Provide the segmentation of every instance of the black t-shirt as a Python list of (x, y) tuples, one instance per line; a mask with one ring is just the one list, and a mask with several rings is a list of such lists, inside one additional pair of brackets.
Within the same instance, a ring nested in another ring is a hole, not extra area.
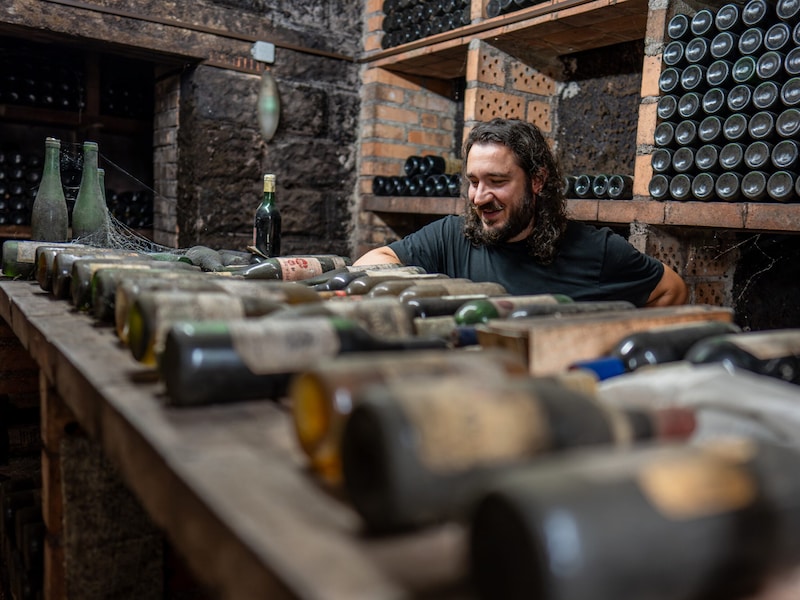
[(606, 227), (600, 228), (572, 221), (560, 243), (555, 261), (549, 265), (540, 264), (528, 254), (525, 241), (490, 247), (472, 245), (463, 234), (463, 217), (451, 215), (436, 221), (389, 245), (403, 264), (423, 267), (428, 273), (442, 273), (452, 277), (461, 277), (480, 282), (489, 281), (500, 283), (512, 295), (551, 294), (564, 294), (577, 301), (626, 300), (638, 306), (643, 306), (663, 274), (664, 267), (661, 262), (638, 251), (624, 238)]

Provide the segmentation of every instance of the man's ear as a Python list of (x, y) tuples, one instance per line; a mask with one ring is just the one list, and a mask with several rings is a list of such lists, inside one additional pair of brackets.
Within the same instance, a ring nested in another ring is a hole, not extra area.
[(531, 190), (534, 195), (538, 195), (541, 191), (548, 176), (548, 171), (544, 168), (540, 168), (537, 172), (531, 179)]

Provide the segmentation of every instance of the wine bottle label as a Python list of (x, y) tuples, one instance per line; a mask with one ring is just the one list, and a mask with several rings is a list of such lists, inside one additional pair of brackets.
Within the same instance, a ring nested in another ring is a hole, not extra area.
[(790, 329), (788, 330), (763, 332), (759, 333), (745, 333), (735, 334), (726, 338), (734, 345), (751, 354), (759, 360), (767, 360), (789, 356), (800, 356), (800, 329)]
[(245, 317), (243, 305), (238, 296), (221, 292), (205, 292), (199, 293), (167, 292), (155, 302), (154, 321), (155, 325), (154, 348), (158, 354), (163, 348), (166, 336), (170, 328), (176, 321), (241, 319)]
[(709, 445), (708, 450), (703, 456), (690, 455), (670, 458), (645, 466), (638, 478), (641, 490), (651, 503), (665, 516), (672, 519), (683, 520), (703, 517), (742, 509), (755, 501), (758, 491), (758, 483), (743, 466), (756, 450), (751, 440), (723, 440)]
[(309, 365), (320, 358), (333, 357), (339, 353), (340, 343), (335, 327), (327, 318), (308, 317), (301, 320), (257, 319), (243, 319), (229, 322), (229, 332), (235, 350), (246, 366), (256, 375), (262, 375), (295, 372), (302, 366)]
[(546, 418), (537, 403), (526, 390), (499, 389), (500, 380), (492, 378), (427, 378), (399, 383), (396, 400), (405, 413), (416, 433), (414, 437), (419, 458), (426, 467), (435, 472), (449, 472), (514, 460), (533, 455), (548, 447), (549, 441)]
[(512, 298), (490, 298), (486, 299), (497, 309), (499, 315), (506, 316), (511, 313), (514, 309), (531, 304), (559, 304), (557, 298), (552, 295), (546, 294), (540, 294), (542, 295), (516, 296)]
[[(320, 260), (313, 257), (275, 257), (280, 265), (283, 280), (288, 281), (298, 281), (319, 275), (325, 271)], [(338, 268), (346, 266), (344, 259), (340, 257), (331, 257), (332, 269)]]
[(324, 306), (333, 314), (352, 319), (357, 322), (371, 333), (379, 337), (385, 337), (410, 336), (414, 334), (409, 311), (405, 306), (399, 303), (395, 297), (370, 299), (366, 301), (340, 302), (329, 302)]

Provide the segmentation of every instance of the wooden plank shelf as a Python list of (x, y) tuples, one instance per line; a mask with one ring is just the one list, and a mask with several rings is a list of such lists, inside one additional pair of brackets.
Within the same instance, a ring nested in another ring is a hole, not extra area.
[(483, 19), (475, 23), (387, 49), (364, 54), (361, 59), (372, 67), (380, 67), (399, 72), (448, 79), (465, 76), (466, 55), (470, 42), (475, 39), (484, 40), (530, 64), (546, 61), (557, 56), (644, 38), (647, 18), (647, 0), (549, 0), (524, 9), (490, 19)]
[[(602, 224), (622, 225), (637, 222), (657, 226), (678, 226), (783, 233), (800, 231), (800, 204), (700, 202), (696, 201), (684, 202), (643, 200), (567, 199), (569, 217), (577, 220)], [(400, 214), (438, 215), (457, 214), (461, 212), (462, 202), (460, 198), (363, 196), (363, 209), (377, 213)]]

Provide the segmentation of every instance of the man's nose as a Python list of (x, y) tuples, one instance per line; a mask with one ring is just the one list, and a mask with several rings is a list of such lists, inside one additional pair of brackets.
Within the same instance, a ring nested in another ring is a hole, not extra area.
[(481, 206), (490, 202), (494, 199), (493, 198), (488, 188), (483, 184), (479, 182), (475, 188), (472, 197), (472, 203), (477, 206)]

